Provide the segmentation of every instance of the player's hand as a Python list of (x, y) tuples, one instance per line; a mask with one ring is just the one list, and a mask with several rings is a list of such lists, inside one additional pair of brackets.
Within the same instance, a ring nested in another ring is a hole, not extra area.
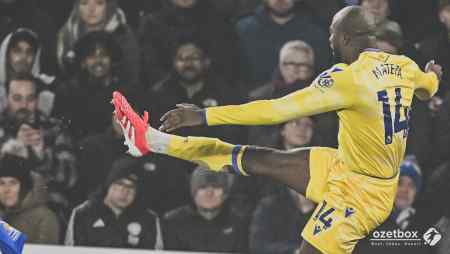
[(176, 106), (177, 108), (168, 112), (162, 116), (161, 120), (162, 124), (158, 130), (169, 132), (173, 131), (182, 127), (188, 127), (201, 125), (205, 124), (204, 110), (195, 105), (183, 103), (184, 104), (177, 104)]
[(432, 60), (427, 63), (425, 68), (425, 72), (434, 72), (437, 76), (440, 81), (441, 79), (443, 74), (442, 67), (441, 65), (437, 64), (436, 65), (434, 60)]
[(433, 96), (430, 101), (429, 104), (429, 108), (433, 114), (434, 114), (438, 113), (441, 108), (443, 104), (443, 100), (438, 96)]

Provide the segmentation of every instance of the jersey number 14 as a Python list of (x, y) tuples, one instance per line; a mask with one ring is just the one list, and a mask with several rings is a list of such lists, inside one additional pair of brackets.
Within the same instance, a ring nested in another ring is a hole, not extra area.
[[(401, 105), (401, 101), (402, 97), (401, 92), (401, 88), (395, 88), (395, 107), (394, 118), (392, 117), (391, 106), (389, 103), (389, 99), (387, 90), (383, 90), (378, 92), (378, 101), (382, 102), (383, 108), (384, 121), (385, 137), (385, 144), (387, 145), (393, 143), (393, 135), (396, 133), (403, 132), (403, 138), (406, 138), (408, 134), (409, 126), (410, 111), (409, 107)], [(401, 121), (401, 111), (403, 108), (405, 119)]]

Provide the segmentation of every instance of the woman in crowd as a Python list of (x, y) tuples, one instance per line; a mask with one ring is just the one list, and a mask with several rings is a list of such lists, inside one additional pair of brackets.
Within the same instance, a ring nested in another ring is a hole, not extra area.
[(121, 65), (123, 66), (121, 76), (126, 81), (131, 84), (135, 84), (137, 80), (139, 71), (139, 50), (136, 38), (130, 27), (128, 26), (125, 14), (119, 7), (116, 0), (76, 0), (70, 16), (65, 24), (60, 30), (58, 35), (57, 48), (58, 63), (62, 71), (67, 75), (72, 74), (70, 64), (75, 58), (73, 47), (78, 40), (86, 34), (95, 31), (105, 31), (113, 35), (114, 38), (121, 47), (122, 51), (126, 53)]

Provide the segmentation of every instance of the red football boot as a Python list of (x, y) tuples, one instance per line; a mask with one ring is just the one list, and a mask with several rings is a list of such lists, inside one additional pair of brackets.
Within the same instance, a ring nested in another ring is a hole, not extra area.
[(142, 119), (133, 109), (130, 105), (125, 97), (119, 92), (115, 91), (113, 94), (113, 98), (112, 103), (114, 104), (116, 117), (123, 131), (124, 136), (126, 141), (123, 143), (129, 147), (128, 153), (135, 157), (139, 157), (144, 155), (150, 152), (150, 148), (148, 144), (146, 139), (146, 135), (148, 128), (148, 113), (146, 110)]

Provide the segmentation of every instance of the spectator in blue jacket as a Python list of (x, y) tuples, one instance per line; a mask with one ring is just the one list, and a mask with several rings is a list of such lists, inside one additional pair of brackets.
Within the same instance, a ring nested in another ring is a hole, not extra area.
[(294, 0), (264, 0), (263, 4), (256, 10), (254, 14), (243, 18), (237, 23), (237, 30), (241, 45), (242, 53), (242, 67), (248, 67), (243, 69), (242, 78), (248, 82), (246, 90), (250, 90), (269, 81), (275, 68), (278, 63), (278, 53), (281, 48), (286, 42), (294, 40), (302, 40), (312, 46), (316, 55), (316, 64), (319, 71), (329, 65), (331, 53), (328, 44), (327, 34), (310, 15), (297, 8)]

